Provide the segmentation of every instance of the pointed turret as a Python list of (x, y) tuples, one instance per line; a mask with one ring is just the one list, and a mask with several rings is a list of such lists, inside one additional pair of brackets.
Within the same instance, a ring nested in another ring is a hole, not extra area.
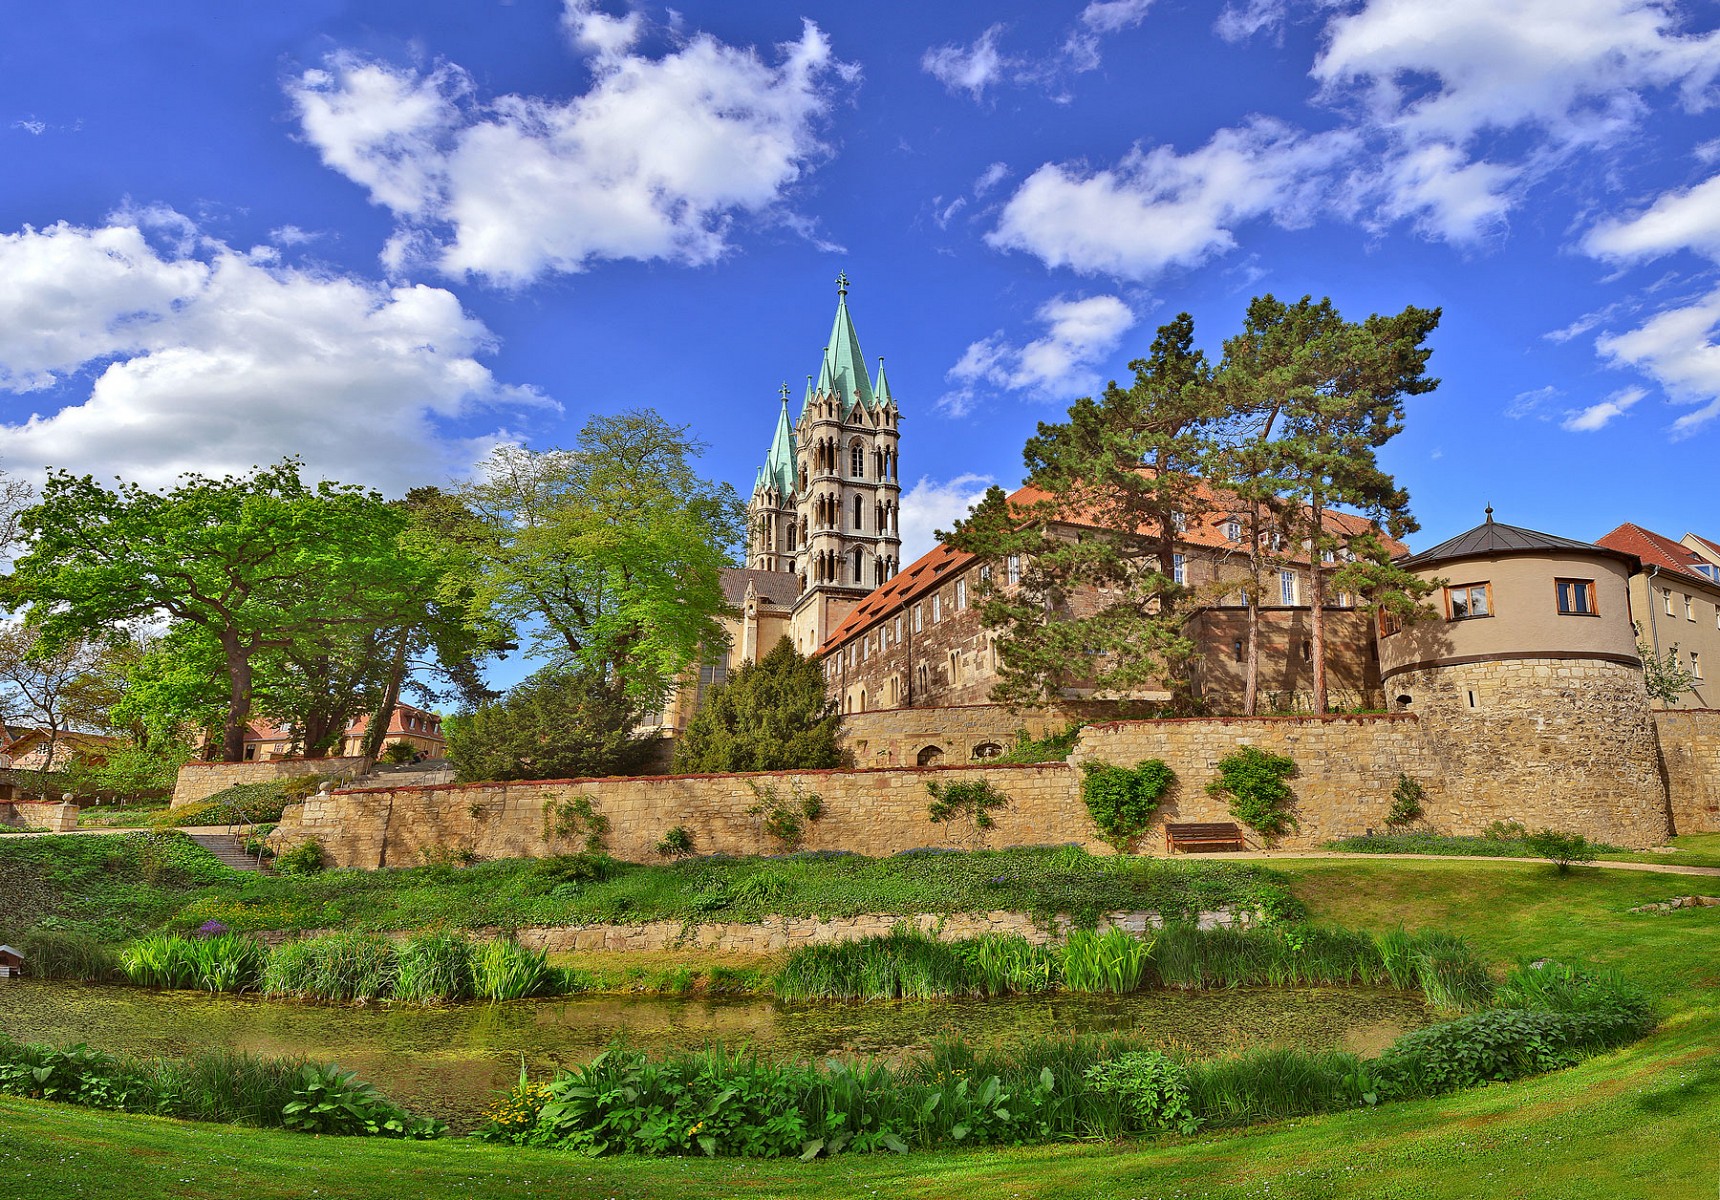
[(875, 399), (879, 408), (889, 407), (893, 405), (893, 399), (890, 394), (885, 373), (884, 360), (881, 355), (878, 360), (879, 367), (874, 388)]
[(820, 390), (833, 392), (841, 397), (841, 410), (844, 417), (857, 403), (869, 411), (877, 407), (855, 329), (846, 305), (848, 280), (843, 272), (838, 278), (839, 301), (826, 358), (826, 369), (831, 377), (820, 380)]
[(764, 468), (760, 473), (761, 483), (776, 488), (783, 497), (795, 495), (797, 482), (795, 442), (788, 412), (788, 385), (784, 383), (781, 389), (781, 405), (776, 429)]

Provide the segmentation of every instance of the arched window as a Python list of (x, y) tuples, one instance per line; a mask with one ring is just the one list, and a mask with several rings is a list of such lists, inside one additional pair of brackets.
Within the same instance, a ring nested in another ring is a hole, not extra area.
[(1003, 749), (1000, 744), (993, 742), (984, 742), (974, 747), (972, 754), (973, 759), (978, 760), (994, 759), (1002, 755)]
[(930, 766), (937, 765), (943, 759), (943, 750), (935, 745), (927, 745), (918, 752), (916, 762), (918, 766)]
[(853, 496), (853, 516), (854, 528), (856, 532), (860, 532), (864, 530), (863, 518), (862, 499), (859, 495)]
[(850, 468), (850, 473), (853, 478), (859, 479), (864, 478), (864, 450), (861, 442), (857, 439), (851, 443)]
[(863, 583), (863, 550), (857, 546), (853, 553), (853, 581), (857, 584)]
[(859, 698), (858, 711), (863, 713), (867, 711), (867, 692), (863, 688), (859, 694)]

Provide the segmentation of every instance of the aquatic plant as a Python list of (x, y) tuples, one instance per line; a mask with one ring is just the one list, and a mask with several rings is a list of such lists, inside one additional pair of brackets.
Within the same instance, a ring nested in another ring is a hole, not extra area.
[(1070, 991), (1122, 993), (1131, 992), (1139, 987), (1145, 974), (1152, 943), (1144, 941), (1120, 928), (1114, 927), (1102, 934), (1086, 931), (1074, 931), (1069, 934), (1062, 951), (1062, 973), (1064, 985)]
[(262, 987), (268, 994), (305, 999), (366, 1001), (392, 995), (397, 969), (396, 950), (391, 942), (377, 935), (338, 933), (283, 943), (270, 956)]
[(472, 948), (464, 937), (453, 934), (427, 934), (409, 939), (397, 952), (395, 975), (391, 994), (398, 999), (418, 1003), (456, 1001), (470, 998), (474, 993), (474, 968)]

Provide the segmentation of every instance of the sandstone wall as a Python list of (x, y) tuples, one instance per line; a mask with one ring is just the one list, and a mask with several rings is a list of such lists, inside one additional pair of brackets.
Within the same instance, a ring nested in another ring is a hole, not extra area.
[(28, 801), (18, 800), (0, 803), (0, 824), (21, 828), (36, 829), (46, 829), (52, 832), (63, 832), (78, 828), (79, 810), (76, 805), (52, 801)]
[[(1300, 829), (1277, 844), (1285, 848), (1317, 848), (1329, 840), (1384, 827), (1393, 789), (1401, 772), (1422, 782), (1428, 793), (1427, 808), (1430, 820), (1441, 827), (1449, 817), (1437, 763), (1428, 754), (1417, 718), (1408, 715), (1367, 716), (1202, 718), (1120, 722), (1085, 729), (1069, 762), (1077, 767), (1089, 761), (1129, 766), (1148, 759), (1163, 759), (1176, 774), (1176, 782), (1137, 849), (1162, 854), (1166, 822), (1233, 821), (1226, 798), (1209, 796), (1205, 788), (1217, 775), (1218, 761), (1247, 745), (1290, 756), (1298, 765), (1298, 775), (1291, 782)], [(1250, 849), (1264, 848), (1259, 836), (1244, 826), (1243, 833)]]
[(1641, 671), (1633, 666), (1597, 660), (1525, 658), (1467, 663), (1400, 672), (1386, 681), (1388, 698), (1421, 716), (1423, 734), (1443, 785), (1447, 816), (1433, 822), (1445, 832), (1480, 833), (1495, 820), (1516, 820), (1531, 829), (1551, 827), (1626, 846), (1660, 845), (1669, 834), (1666, 793)]
[[(311, 798), (288, 808), (272, 841), (285, 847), (316, 836), (335, 865), (364, 867), (411, 866), (473, 854), (481, 858), (536, 857), (580, 850), (578, 807), (582, 801), (610, 823), (604, 847), (616, 857), (632, 861), (659, 861), (654, 846), (674, 826), (688, 829), (697, 854), (780, 853), (785, 848), (765, 831), (759, 792), (767, 788), (786, 801), (799, 791), (820, 796), (824, 816), (807, 824), (800, 850), (844, 850), (878, 857), (914, 848), (982, 844), (995, 847), (1076, 842), (1102, 853), (1066, 765), (764, 773), (751, 775), (646, 777), (345, 791)], [(1012, 798), (1011, 806), (993, 815), (997, 825), (981, 840), (959, 827), (932, 824), (927, 817), (928, 781), (987, 778)], [(565, 837), (553, 832), (557, 823), (569, 826)]]
[(171, 803), (174, 808), (203, 799), (230, 786), (271, 781), (314, 774), (350, 778), (363, 774), (369, 765), (363, 757), (328, 757), (314, 760), (292, 758), (247, 762), (192, 762), (180, 767)]
[(1653, 713), (1674, 832), (1680, 834), (1720, 832), (1720, 710), (1664, 710)]

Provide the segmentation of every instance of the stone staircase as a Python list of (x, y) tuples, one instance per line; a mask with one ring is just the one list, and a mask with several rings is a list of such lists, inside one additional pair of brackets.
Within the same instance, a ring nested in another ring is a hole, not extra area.
[(189, 833), (188, 837), (232, 869), (243, 871), (258, 871), (257, 858), (245, 853), (240, 840), (229, 833)]

